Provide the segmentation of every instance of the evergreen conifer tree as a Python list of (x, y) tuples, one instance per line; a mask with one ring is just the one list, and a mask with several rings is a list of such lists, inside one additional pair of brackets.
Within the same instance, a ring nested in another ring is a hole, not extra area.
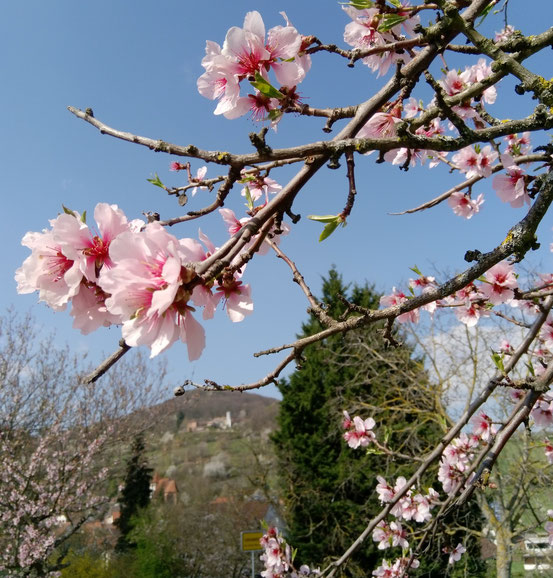
[(131, 454), (126, 467), (126, 476), (120, 499), (120, 516), (117, 523), (120, 533), (116, 547), (117, 551), (122, 552), (130, 549), (136, 546), (128, 539), (128, 535), (132, 528), (132, 519), (138, 512), (149, 504), (150, 500), (150, 486), (152, 478), (152, 469), (148, 466), (145, 454), (145, 444), (143, 434), (138, 434), (133, 441), (131, 448)]
[[(410, 347), (386, 347), (382, 334), (382, 326), (373, 325), (359, 331), (332, 337), (307, 349), (301, 367), (279, 386), (283, 397), (280, 408), (279, 428), (273, 437), (277, 454), (285, 503), (288, 541), (297, 549), (298, 562), (311, 564), (339, 557), (365, 528), (368, 520), (381, 509), (375, 491), (377, 474), (392, 482), (401, 474), (408, 478), (417, 465), (412, 462), (395, 460), (383, 454), (350, 449), (344, 441), (341, 426), (343, 410), (376, 420), (378, 434), (390, 449), (420, 457), (435, 445), (443, 434), (438, 399), (434, 396), (422, 363), (414, 358)], [(347, 313), (347, 305), (339, 296), (345, 297), (352, 304), (378, 309), (379, 296), (369, 285), (348, 288), (334, 268), (323, 281), (322, 300), (331, 316), (337, 319)], [(379, 564), (383, 554), (370, 539), (355, 554), (344, 571), (345, 576), (368, 576)], [(448, 556), (426, 554), (418, 576), (443, 576)], [(312, 314), (302, 328), (301, 336), (308, 336), (323, 328)], [(424, 489), (432, 485), (437, 489), (436, 468), (421, 482)], [(481, 576), (478, 552), (470, 576)], [(469, 522), (478, 528), (481, 520), (473, 515)], [(435, 547), (449, 546), (454, 537), (450, 537)]]

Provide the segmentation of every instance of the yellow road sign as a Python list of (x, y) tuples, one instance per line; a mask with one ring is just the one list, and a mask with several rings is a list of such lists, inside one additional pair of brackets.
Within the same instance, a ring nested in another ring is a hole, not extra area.
[(246, 531), (241, 533), (241, 547), (242, 551), (258, 551), (263, 549), (261, 546), (259, 540), (263, 537), (263, 532), (259, 531)]

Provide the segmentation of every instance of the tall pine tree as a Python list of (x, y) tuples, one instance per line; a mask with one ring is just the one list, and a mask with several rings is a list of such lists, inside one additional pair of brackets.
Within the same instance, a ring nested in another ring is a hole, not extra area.
[[(331, 337), (307, 349), (303, 365), (279, 386), (283, 397), (280, 407), (279, 428), (273, 438), (279, 462), (289, 541), (297, 550), (299, 563), (320, 563), (340, 556), (363, 530), (368, 522), (381, 508), (375, 492), (377, 474), (391, 481), (402, 474), (408, 478), (416, 466), (413, 462), (395, 461), (388, 456), (349, 448), (342, 438), (342, 410), (376, 419), (378, 436), (392, 449), (420, 457), (434, 446), (443, 434), (441, 401), (433, 391), (422, 363), (414, 358), (410, 347), (387, 347), (382, 336), (382, 326), (375, 324), (361, 330)], [(352, 304), (378, 309), (380, 296), (369, 286), (348, 288), (334, 269), (323, 282), (322, 300), (331, 316), (337, 319), (346, 314), (347, 305), (338, 296), (344, 296)], [(366, 576), (379, 565), (383, 553), (368, 539), (348, 563), (343, 576)], [(443, 576), (448, 556), (438, 555), (431, 562), (422, 565), (418, 576)], [(317, 319), (313, 315), (303, 324), (301, 336), (308, 336), (322, 329)], [(436, 468), (422, 482), (423, 487), (434, 484), (437, 490)], [(435, 547), (440, 548), (455, 538), (450, 537)], [(476, 566), (470, 575), (479, 576), (479, 570)], [(472, 517), (470, 522), (478, 527), (479, 521)]]
[(148, 467), (145, 452), (145, 444), (143, 435), (139, 434), (134, 438), (131, 448), (131, 454), (126, 467), (126, 475), (124, 485), (121, 492), (120, 503), (120, 516), (117, 523), (120, 533), (116, 546), (116, 550), (120, 552), (127, 551), (136, 545), (128, 540), (128, 535), (132, 528), (132, 519), (138, 512), (149, 504), (150, 498), (150, 486), (152, 478), (152, 469)]

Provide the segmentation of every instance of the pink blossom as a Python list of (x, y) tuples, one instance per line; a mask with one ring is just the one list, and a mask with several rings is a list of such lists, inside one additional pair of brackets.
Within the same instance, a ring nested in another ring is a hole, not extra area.
[(496, 428), (494, 427), (491, 419), (488, 415), (481, 411), (478, 415), (473, 417), (471, 421), (473, 428), (473, 435), (478, 436), (482, 441), (486, 442), (490, 442), (497, 432)]
[[(265, 42), (265, 25), (259, 12), (251, 11), (246, 14), (242, 28), (232, 27), (228, 31), (222, 48), (216, 43), (210, 41), (206, 42), (206, 55), (201, 62), (206, 71), (197, 81), (198, 91), (207, 98), (220, 100), (214, 114), (223, 114), (229, 118), (235, 118), (244, 114), (255, 104), (247, 97), (240, 97), (240, 82), (245, 79), (252, 80), (257, 73), (267, 79), (267, 72), (272, 69), (280, 85), (294, 87), (303, 80), (310, 66), (310, 56), (301, 53), (303, 46), (302, 36), (287, 20), (285, 14), (286, 26), (278, 26), (270, 29)], [(259, 108), (255, 106), (257, 110), (254, 114), (259, 115)]]
[[(531, 136), (530, 132), (524, 132), (520, 137), (516, 134), (507, 135), (504, 139), (507, 143), (507, 148), (506, 153), (512, 157), (514, 157), (526, 154), (530, 152), (532, 148), (531, 143)], [(503, 156), (502, 161), (503, 163)]]
[(198, 242), (191, 239), (178, 240), (166, 232), (162, 226), (155, 222), (147, 225), (142, 233), (123, 232), (112, 244), (111, 249), (115, 266), (103, 273), (98, 283), (102, 289), (111, 295), (106, 301), (107, 310), (123, 320), (123, 337), (129, 346), (149, 345), (152, 357), (166, 349), (178, 339), (187, 344), (189, 360), (195, 360), (200, 356), (205, 344), (204, 330), (193, 318), (190, 302), (194, 295), (184, 285), (195, 277), (194, 271), (186, 267), (187, 263), (195, 261), (204, 253)]
[(551, 444), (547, 439), (543, 441), (545, 441), (545, 445), (544, 450), (545, 456), (549, 464), (553, 464), (553, 444)]
[(403, 102), (403, 106), (404, 118), (407, 119), (415, 118), (418, 114), (424, 110), (423, 106), (422, 101), (419, 101), (412, 97), (411, 96), (408, 100)]
[(542, 327), (539, 334), (539, 337), (543, 344), (549, 351), (553, 352), (553, 319), (548, 319), (546, 323)]
[(476, 176), (489, 177), (492, 172), (492, 165), (498, 159), (498, 154), (492, 149), (490, 145), (487, 145), (477, 152), (470, 146), (462, 149), (452, 157), (452, 161), (456, 164), (458, 169), (465, 174), (468, 179)]
[(507, 25), (506, 27), (499, 32), (496, 32), (494, 37), (494, 41), (497, 43), (502, 42), (506, 40), (513, 34), (515, 30), (513, 26), (511, 25)]
[(251, 287), (248, 285), (243, 285), (237, 272), (224, 272), (222, 276), (217, 280), (217, 287), (215, 287), (214, 299), (216, 303), (223, 298), (229, 319), (234, 322), (239, 322), (249, 315), (253, 312), (253, 303), (251, 297)]
[(542, 396), (537, 402), (531, 412), (531, 415), (535, 422), (537, 426), (548, 427), (553, 424), (553, 401), (550, 397), (546, 396)]
[(97, 224), (97, 231), (90, 228), (74, 215), (64, 214), (59, 217), (53, 230), (56, 237), (59, 241), (63, 251), (66, 256), (78, 263), (83, 275), (88, 281), (97, 282), (100, 271), (103, 267), (109, 268), (114, 265), (110, 257), (110, 245), (115, 238), (122, 233), (132, 228), (123, 212), (115, 205), (110, 205), (106, 203), (98, 203), (95, 208), (94, 217)]
[[(26, 294), (39, 291), (39, 301), (44, 301), (53, 309), (57, 311), (64, 310), (71, 298), (78, 293), (83, 275), (78, 262), (68, 258), (63, 252), (61, 245), (55, 236), (53, 230), (46, 230), (41, 233), (29, 232), (23, 237), (22, 244), (33, 251), (16, 272), (15, 277), (18, 293)], [(50, 222), (53, 227), (62, 215), (56, 219)]]
[(378, 112), (373, 115), (358, 132), (357, 137), (360, 138), (392, 138), (396, 136), (396, 126), (401, 120), (396, 113), (388, 112)]
[(281, 190), (282, 186), (272, 179), (268, 177), (258, 177), (260, 178), (255, 178), (246, 182), (246, 186), (241, 190), (241, 195), (246, 197), (248, 193), (254, 202), (258, 200), (264, 195), (266, 204), (269, 200), (268, 197), (269, 193), (275, 194)]
[(373, 532), (372, 537), (375, 542), (379, 542), (378, 547), (379, 550), (395, 547), (407, 548), (410, 547), (406, 538), (407, 534), (399, 522), (392, 522), (389, 524), (385, 521), (380, 521)]
[(71, 299), (72, 308), (70, 314), (74, 319), (72, 328), (80, 330), (82, 334), (87, 335), (92, 332), (103, 326), (107, 327), (113, 324), (118, 324), (122, 321), (120, 317), (112, 314), (107, 309), (105, 301), (108, 296), (96, 283), (82, 281), (79, 292)]
[(177, 171), (186, 170), (187, 166), (178, 162), (175, 161), (170, 163), (170, 170), (173, 171)]
[[(203, 181), (207, 172), (208, 168), (204, 165), (198, 169), (195, 176), (190, 179), (190, 183), (199, 183)], [(191, 196), (195, 195), (198, 189), (202, 190), (206, 190), (209, 188), (206, 186), (202, 186), (198, 185), (191, 190)]]
[(450, 552), (449, 553), (449, 559), (447, 563), (452, 564), (460, 560), (462, 555), (462, 554), (466, 552), (466, 548), (460, 543)]
[(499, 351), (505, 355), (509, 355), (513, 353), (514, 351), (514, 347), (505, 339), (503, 339), (500, 344), (499, 347)]
[(480, 206), (484, 203), (484, 197), (482, 193), (473, 201), (470, 196), (460, 192), (454, 192), (449, 196), (448, 203), (456, 215), (469, 219), (480, 210)]
[[(351, 6), (343, 6), (343, 9), (353, 21), (346, 25), (344, 33), (344, 41), (355, 48), (364, 49), (376, 46), (381, 46), (394, 41), (401, 32), (402, 26), (408, 35), (413, 35), (413, 28), (419, 21), (418, 14), (410, 18), (410, 10), (398, 10), (398, 16), (404, 16), (405, 20), (394, 27), (388, 32), (378, 32), (382, 16), (376, 8), (358, 9)], [(400, 61), (407, 62), (412, 57), (406, 52), (400, 54), (394, 51), (384, 51), (363, 58), (363, 62), (374, 72), (378, 72), (378, 76), (385, 74), (393, 63)], [(409, 4), (403, 1), (403, 7), (408, 8)]]
[(503, 261), (490, 268), (485, 274), (485, 281), (480, 288), (480, 291), (487, 300), (494, 305), (509, 302), (514, 298), (514, 290), (518, 286), (515, 274), (513, 270), (513, 266), (505, 261)]
[(436, 283), (435, 282), (435, 278), (432, 276), (428, 276), (420, 275), (418, 278), (409, 280), (409, 287), (414, 290), (417, 289), (421, 289), (423, 290), (427, 288), (434, 287)]
[[(245, 217), (238, 220), (234, 212), (229, 209), (218, 209), (227, 227), (228, 232), (231, 236), (235, 234), (239, 231), (250, 221), (250, 217)], [(278, 245), (280, 241), (280, 237), (287, 235), (290, 231), (290, 227), (285, 223), (281, 223), (280, 231), (277, 236), (274, 226), (271, 230), (268, 235), (272, 242)], [(268, 244), (264, 241), (258, 250), (258, 254), (263, 255), (267, 253), (270, 248)], [(256, 242), (257, 238), (256, 234), (246, 246), (249, 247)]]
[(376, 487), (376, 491), (381, 502), (382, 503), (388, 503), (394, 498), (395, 494), (394, 488), (391, 487), (382, 476), (377, 476), (378, 485)]
[(366, 447), (377, 438), (372, 430), (376, 424), (373, 418), (368, 418), (364, 420), (358, 416), (355, 416), (350, 424), (350, 429), (345, 432), (343, 436), (349, 447), (356, 449), (360, 447)]
[(526, 188), (525, 173), (521, 168), (512, 163), (512, 159), (507, 155), (502, 155), (502, 163), (506, 170), (506, 174), (498, 175), (494, 176), (492, 182), (492, 186), (501, 200), (509, 203), (514, 208), (521, 208), (525, 203), (530, 204), (530, 198), (527, 193)]
[[(387, 307), (399, 305), (407, 302), (408, 300), (407, 296), (402, 291), (397, 291), (395, 287), (393, 287), (393, 291), (391, 295), (385, 295), (380, 298), (380, 306)], [(419, 320), (420, 314), (417, 308), (413, 310), (402, 314), (397, 317), (398, 322), (402, 323), (409, 322), (417, 323)]]
[(488, 317), (490, 312), (477, 302), (466, 301), (464, 305), (455, 309), (455, 313), (457, 318), (468, 327), (472, 327), (476, 325), (481, 317)]

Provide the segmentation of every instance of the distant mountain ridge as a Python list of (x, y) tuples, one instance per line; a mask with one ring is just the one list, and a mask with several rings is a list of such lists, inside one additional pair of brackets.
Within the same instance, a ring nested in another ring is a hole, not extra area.
[(240, 422), (251, 427), (256, 430), (274, 426), (279, 404), (278, 400), (251, 393), (242, 393), (227, 391), (217, 391), (191, 390), (181, 396), (170, 399), (150, 408), (155, 417), (156, 429), (172, 429), (177, 421), (184, 423), (191, 421), (207, 421), (224, 416), (230, 411), (233, 423)]

